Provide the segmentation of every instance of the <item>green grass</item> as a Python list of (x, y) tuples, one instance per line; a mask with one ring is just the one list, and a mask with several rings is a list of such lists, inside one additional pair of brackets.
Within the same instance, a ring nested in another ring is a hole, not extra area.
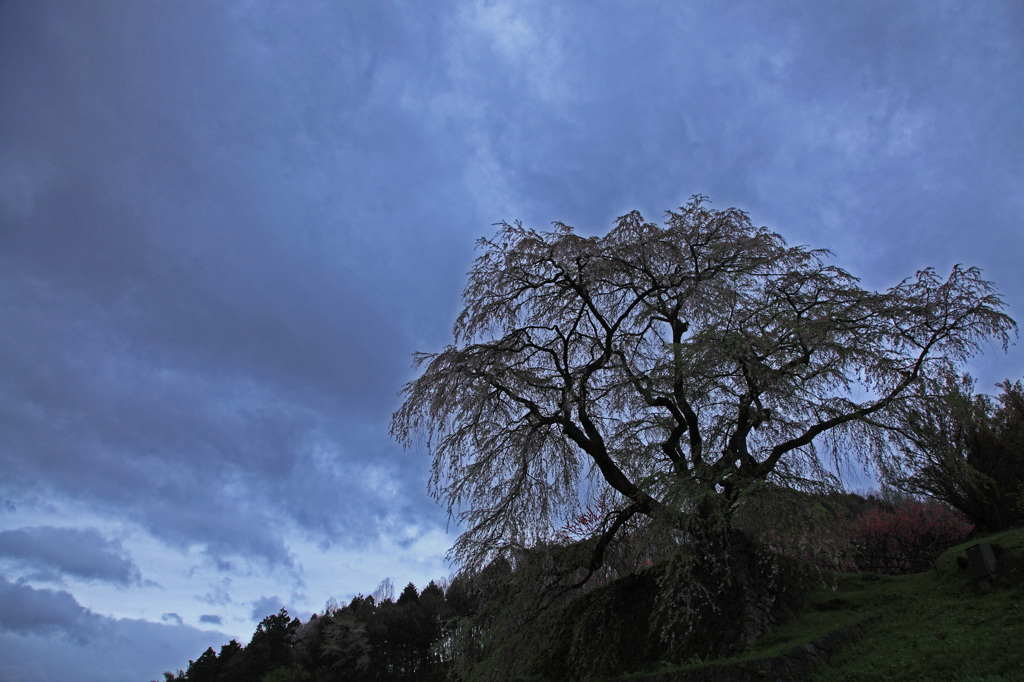
[[(957, 567), (956, 556), (965, 557), (964, 549), (976, 540), (952, 548), (941, 556), (935, 570), (920, 574), (866, 581), (861, 577), (842, 577), (837, 593), (854, 605), (851, 610), (877, 609), (882, 619), (869, 627), (860, 639), (834, 656), (828, 666), (817, 669), (810, 679), (822, 682), (844, 680), (1024, 680), (1024, 535), (1024, 531), (1014, 530), (984, 538), (993, 545), (997, 556), (998, 583), (990, 592), (983, 592), (975, 585), (969, 569)], [(820, 605), (821, 595), (814, 595)]]
[[(839, 682), (947, 680), (976, 682), (1002, 680), (1024, 680), (1024, 530), (1017, 529), (970, 541), (944, 552), (933, 571), (906, 576), (840, 575), (810, 594), (801, 611), (767, 635), (741, 656), (704, 665), (719, 666), (746, 660), (774, 657), (845, 627), (863, 622), (859, 637), (832, 655), (827, 665), (814, 668), (808, 679), (818, 682)], [(956, 557), (966, 557), (964, 549), (978, 541), (991, 542), (997, 557), (998, 582), (988, 593), (976, 587), (969, 569), (957, 566)], [(696, 664), (672, 669), (681, 671), (700, 666)]]

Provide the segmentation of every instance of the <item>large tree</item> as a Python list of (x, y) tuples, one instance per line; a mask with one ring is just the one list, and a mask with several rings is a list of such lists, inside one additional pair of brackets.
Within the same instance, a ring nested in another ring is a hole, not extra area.
[(592, 565), (615, 534), (638, 514), (686, 530), (696, 518), (725, 527), (743, 497), (766, 482), (794, 486), (829, 478), (820, 456), (841, 458), (854, 451), (887, 467), (885, 441), (896, 416), (921, 393), (915, 389), (948, 373), (992, 338), (1006, 347), (1016, 329), (994, 289), (975, 268), (954, 267), (946, 280), (928, 268), (882, 292), (865, 290), (850, 273), (828, 263), (829, 252), (788, 245), (779, 234), (754, 226), (742, 210), (712, 210), (698, 195), (659, 226), (629, 212), (604, 236), (584, 238), (560, 222), (548, 233), (502, 222), (494, 238), (483, 239), (463, 295), (465, 307), (454, 325), (454, 343), (437, 353), (416, 354), (422, 374), (403, 388), (404, 404), (394, 415), (391, 433), (406, 446), (422, 435), (434, 460), (429, 490), (468, 526), (452, 550), (464, 566), (477, 566), (496, 555), (545, 541), (587, 495), (613, 492), (616, 503), (599, 528)]

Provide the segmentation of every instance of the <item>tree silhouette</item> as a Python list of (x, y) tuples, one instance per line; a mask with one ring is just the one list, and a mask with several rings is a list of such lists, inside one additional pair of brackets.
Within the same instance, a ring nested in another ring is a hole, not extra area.
[[(391, 434), (406, 447), (422, 436), (434, 462), (428, 489), (467, 527), (451, 551), (466, 569), (479, 569), (501, 556), (516, 562), (526, 548), (552, 545), (558, 531), (590, 501), (608, 496), (609, 510), (595, 527), (581, 579), (571, 578), (559, 590), (582, 585), (602, 566), (607, 548), (635, 517), (645, 517), (647, 529), (696, 543), (701, 549), (671, 568), (656, 616), (666, 639), (679, 643), (699, 625), (690, 618), (715, 618), (698, 626), (721, 635), (730, 648), (741, 648), (767, 626), (757, 616), (759, 591), (771, 588), (758, 549), (732, 527), (732, 516), (743, 500), (769, 483), (803, 489), (834, 483), (819, 454), (839, 463), (849, 455), (873, 462), (885, 472), (897, 467), (889, 442), (902, 438), (899, 419), (928, 390), (991, 339), (1007, 346), (1016, 328), (991, 284), (974, 268), (954, 267), (946, 280), (928, 268), (882, 292), (865, 290), (848, 272), (825, 262), (829, 252), (789, 246), (780, 235), (754, 226), (741, 210), (712, 211), (698, 195), (658, 227), (635, 212), (623, 216), (606, 236), (583, 238), (561, 222), (549, 233), (502, 222), (494, 239), (483, 239), (463, 295), (465, 307), (454, 324), (454, 342), (440, 352), (415, 355), (422, 374), (403, 388), (404, 402), (392, 419)], [(725, 609), (714, 600), (738, 589), (739, 600)], [(738, 642), (728, 628), (742, 630)]]
[(549, 539), (566, 517), (579, 511), (581, 482), (590, 481), (601, 494), (610, 489), (615, 502), (598, 531), (590, 568), (600, 565), (604, 547), (635, 514), (692, 531), (697, 525), (726, 531), (737, 501), (769, 480), (793, 486), (829, 479), (815, 447), (823, 444), (837, 461), (851, 450), (889, 468), (885, 436), (894, 436), (896, 409), (916, 400), (917, 388), (933, 382), (992, 338), (1006, 346), (1015, 327), (993, 289), (976, 268), (955, 267), (945, 281), (929, 268), (883, 292), (865, 291), (854, 276), (825, 262), (827, 251), (788, 246), (780, 235), (753, 226), (743, 211), (712, 211), (698, 195), (660, 227), (630, 212), (604, 237), (582, 238), (562, 223), (544, 233), (503, 222), (494, 239), (484, 239), (463, 295), (465, 306), (454, 326), (455, 343), (438, 353), (416, 354), (423, 373), (403, 389), (404, 403), (392, 419), (392, 434), (407, 447), (421, 434), (434, 458), (429, 490), (468, 526), (452, 550), (465, 566), (480, 567), (496, 556)]
[(970, 376), (949, 377), (943, 389), (936, 394), (927, 396), (906, 414), (904, 450), (912, 464), (911, 473), (901, 479), (901, 487), (911, 492), (928, 494), (957, 508), (982, 529), (989, 531), (1004, 530), (1024, 517), (1024, 384), (1007, 380), (997, 385), (1002, 390), (996, 398), (974, 393), (975, 382)]
[(217, 655), (211, 647), (206, 650), (196, 661), (191, 661), (186, 672), (186, 679), (190, 682), (217, 682), (217, 678), (220, 666), (217, 659)]
[(248, 679), (260, 679), (269, 672), (277, 668), (289, 666), (294, 633), (298, 630), (300, 624), (298, 619), (291, 619), (286, 609), (282, 608), (277, 614), (267, 616), (258, 625), (249, 645), (245, 649), (245, 671)]

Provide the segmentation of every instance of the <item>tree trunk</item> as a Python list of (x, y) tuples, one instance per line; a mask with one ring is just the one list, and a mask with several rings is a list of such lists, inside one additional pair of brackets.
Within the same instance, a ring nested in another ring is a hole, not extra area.
[(673, 561), (662, 584), (655, 616), (663, 638), (678, 659), (684, 661), (695, 657), (716, 658), (742, 652), (776, 623), (776, 599), (784, 587), (776, 561), (744, 533), (731, 529), (720, 529), (716, 534), (704, 537), (689, 551), (693, 553)]

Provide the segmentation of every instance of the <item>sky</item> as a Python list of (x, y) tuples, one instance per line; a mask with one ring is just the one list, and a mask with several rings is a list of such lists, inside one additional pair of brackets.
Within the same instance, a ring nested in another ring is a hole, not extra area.
[[(372, 592), (383, 577), (420, 587), (457, 569), (444, 560), (460, 529), (427, 494), (428, 453), (398, 446), (387, 433), (403, 384), (413, 379), (412, 352), (439, 350), (448, 342), (476, 242), (503, 219), (542, 229), (559, 220), (587, 235), (605, 233), (616, 217), (636, 208), (652, 221), (701, 192), (718, 208), (737, 207), (793, 243), (827, 249), (869, 288), (886, 289), (923, 267), (979, 266), (1003, 296), (1010, 316), (1024, 319), (1024, 4), (1010, 0), (814, 2), (641, 1), (277, 2), (268, 0), (75, 2), (0, 0), (0, 681), (147, 681), (235, 638), (246, 644), (259, 620), (283, 607), (304, 620), (328, 601)], [(1018, 344), (1005, 353), (993, 346), (966, 367), (987, 393), (1002, 379), (1024, 377), (1024, 353)]]

